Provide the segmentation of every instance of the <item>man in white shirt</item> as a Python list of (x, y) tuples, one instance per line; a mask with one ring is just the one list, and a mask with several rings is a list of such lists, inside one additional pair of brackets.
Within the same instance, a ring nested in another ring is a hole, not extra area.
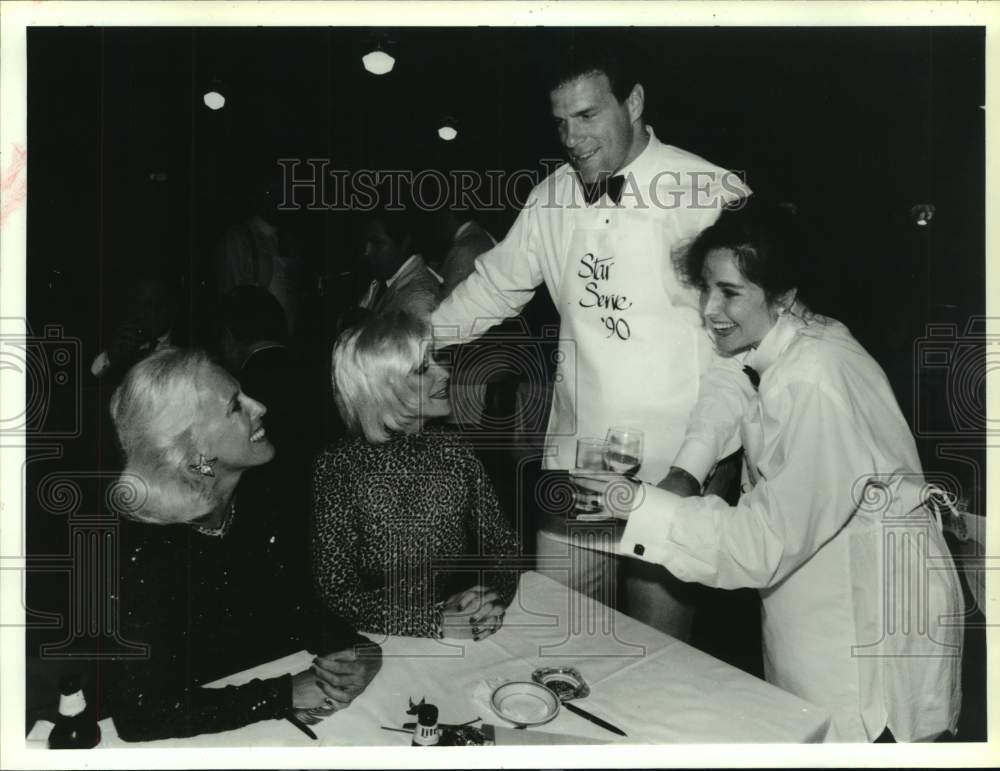
[[(611, 425), (632, 425), (645, 431), (645, 449), (639, 478), (656, 483), (665, 477), (678, 450), (698, 395), (700, 375), (716, 357), (699, 318), (697, 290), (682, 284), (672, 268), (671, 251), (712, 223), (722, 206), (750, 193), (736, 176), (688, 152), (661, 143), (643, 120), (645, 92), (618, 51), (607, 47), (589, 46), (568, 52), (550, 90), (551, 112), (569, 160), (535, 188), (504, 241), (477, 259), (475, 271), (451, 293), (431, 317), (439, 345), (464, 342), (520, 311), (544, 281), (561, 316), (560, 349), (543, 464), (548, 469), (569, 469), (574, 465), (576, 439), (585, 436), (604, 436)], [(687, 636), (691, 610), (673, 599), (677, 587), (668, 579), (637, 577), (629, 581), (629, 613), (679, 637)], [(592, 553), (585, 560), (571, 559), (569, 584), (590, 595), (607, 597), (614, 568)], [(538, 539), (539, 569), (554, 564), (550, 555), (567, 552), (541, 532)], [(553, 577), (566, 579), (566, 567), (549, 571)]]

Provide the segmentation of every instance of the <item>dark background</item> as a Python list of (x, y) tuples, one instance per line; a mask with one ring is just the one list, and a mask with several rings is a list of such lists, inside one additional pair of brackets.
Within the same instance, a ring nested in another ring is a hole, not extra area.
[[(385, 30), (397, 61), (391, 74), (373, 77), (360, 64), (375, 31), (363, 28), (32, 28), (28, 30), (28, 312), (33, 331), (53, 323), (81, 342), (84, 369), (109, 338), (124, 284), (137, 273), (156, 271), (173, 279), (182, 297), (182, 323), (195, 343), (206, 341), (214, 299), (207, 270), (212, 249), (226, 228), (248, 215), (249, 190), (275, 172), (277, 158), (328, 159), (330, 169), (458, 169), (541, 172), (543, 160), (561, 157), (541, 77), (553, 53), (572, 40), (609, 37), (640, 58), (647, 117), (660, 139), (742, 172), (755, 192), (795, 203), (813, 233), (813, 306), (845, 322), (884, 367), (918, 438), (925, 465), (933, 471), (942, 441), (979, 444), (985, 423), (985, 371), (981, 339), (965, 335), (971, 321), (985, 313), (984, 192), (984, 30), (980, 28), (623, 28), (615, 29), (479, 28)], [(357, 217), (346, 211), (303, 211), (285, 213), (282, 226), (296, 236), (311, 273), (307, 285), (352, 269), (361, 251)], [(314, 290), (303, 308), (304, 345), (321, 352), (330, 345), (338, 302), (356, 297), (350, 284), (321, 298)], [(945, 362), (926, 366), (920, 346), (935, 324), (955, 325), (944, 329)], [(955, 470), (974, 503), (983, 503), (978, 460)], [(483, 216), (493, 233), (501, 237), (517, 213), (513, 207)], [(459, 118), (459, 139), (445, 144), (435, 133), (445, 112)], [(927, 228), (918, 228), (908, 212), (917, 203), (934, 203), (937, 212)], [(210, 112), (201, 100), (215, 79), (228, 100), (223, 110)]]
[[(539, 77), (549, 53), (579, 33), (560, 29), (390, 29), (398, 65), (388, 76), (372, 77), (360, 65), (370, 31), (362, 29), (33, 28), (28, 31), (29, 169), (29, 308), (37, 323), (60, 322), (89, 340), (103, 331), (93, 326), (109, 308), (102, 292), (144, 265), (163, 265), (193, 287), (220, 233), (244, 214), (247, 185), (273, 169), (276, 158), (329, 158), (331, 169), (540, 169), (540, 159), (561, 157)], [(795, 202), (817, 230), (817, 259), (839, 286), (824, 303), (872, 347), (897, 342), (900, 316), (928, 322), (932, 305), (956, 305), (962, 314), (983, 313), (984, 33), (978, 28), (642, 29), (617, 34), (645, 59), (646, 117), (663, 140), (745, 173), (752, 188)], [(301, 212), (287, 219), (317, 272), (342, 269), (356, 251), (350, 217), (342, 212)], [(908, 217), (909, 206), (926, 201), (938, 207), (932, 227), (920, 232)], [(221, 79), (228, 104), (218, 113), (205, 108), (200, 98), (214, 77)], [(436, 137), (440, 117), (447, 112), (460, 119), (460, 138), (448, 145)], [(501, 232), (516, 212), (510, 210), (490, 223)], [(152, 182), (149, 172), (167, 172), (167, 182)]]
[[(226, 228), (247, 215), (248, 190), (285, 158), (328, 158), (332, 169), (540, 169), (542, 160), (561, 156), (539, 75), (553, 52), (582, 32), (555, 28), (388, 29), (397, 65), (390, 75), (374, 77), (361, 68), (372, 30), (360, 28), (33, 28), (28, 30), (28, 314), (33, 332), (54, 324), (81, 343), (82, 378), (107, 340), (123, 285), (140, 272), (166, 272), (179, 287), (186, 324), (195, 343), (207, 336), (208, 255)], [(981, 338), (965, 334), (971, 321), (985, 313), (984, 188), (984, 30), (980, 28), (824, 28), (648, 28), (608, 31), (645, 60), (646, 117), (660, 139), (742, 172), (755, 191), (795, 203), (814, 233), (815, 307), (844, 321), (884, 366), (917, 438), (927, 471), (950, 480), (978, 511), (984, 511), (985, 362)], [(315, 278), (351, 270), (360, 251), (355, 217), (345, 212), (300, 211), (285, 217)], [(29, 488), (54, 468), (78, 468), (102, 423), (87, 411), (83, 439), (59, 442), (61, 457), (46, 456), (44, 430), (34, 442), (37, 459), (28, 465)], [(33, 511), (29, 500), (29, 551), (63, 553), (66, 528), (63, 518)], [(304, 313), (309, 343), (323, 349), (331, 343), (330, 298), (315, 295)], [(947, 354), (926, 367), (920, 350), (931, 324), (952, 324), (935, 344)], [(459, 118), (459, 139), (443, 144), (435, 132), (446, 112)], [(908, 211), (916, 203), (933, 203), (937, 211), (929, 227), (917, 228)], [(227, 100), (224, 110), (210, 112), (201, 101), (215, 78)], [(499, 237), (517, 213), (511, 208), (484, 217)], [(48, 421), (81, 407), (54, 397)], [(968, 409), (956, 415), (956, 387), (962, 387)]]

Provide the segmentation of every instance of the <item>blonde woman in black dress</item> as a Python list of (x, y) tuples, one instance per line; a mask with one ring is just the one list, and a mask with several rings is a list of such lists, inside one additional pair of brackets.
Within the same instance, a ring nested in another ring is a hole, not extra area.
[[(108, 682), (102, 689), (120, 737), (132, 742), (231, 730), (259, 720), (282, 718), (294, 713), (309, 720), (347, 707), (381, 668), (380, 648), (303, 594), (297, 573), (302, 561), (286, 541), (280, 523), (288, 514), (285, 500), (246, 490), (245, 472), (269, 464), (275, 453), (261, 422), (266, 406), (245, 395), (236, 381), (201, 351), (168, 348), (149, 355), (127, 373), (109, 405), (127, 465), (118, 484), (120, 583), (113, 600), (124, 640), (146, 648), (146, 654), (107, 665)], [(222, 688), (205, 688), (205, 683), (305, 648), (317, 654), (313, 666), (298, 672)]]

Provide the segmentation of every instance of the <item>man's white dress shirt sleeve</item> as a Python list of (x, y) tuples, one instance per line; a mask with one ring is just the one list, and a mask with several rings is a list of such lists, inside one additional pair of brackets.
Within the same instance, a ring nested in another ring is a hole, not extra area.
[(497, 246), (477, 257), (474, 271), (452, 291), (433, 313), (431, 319), (438, 345), (447, 345), (468, 342), (503, 320), (517, 315), (533, 296), (535, 289), (544, 280), (540, 262), (544, 258), (539, 229), (539, 209), (542, 205), (542, 197), (532, 196), (518, 216), (507, 236)]
[(765, 443), (756, 472), (760, 481), (734, 508), (715, 496), (685, 498), (644, 484), (642, 502), (631, 514), (619, 546), (619, 552), (666, 566), (677, 578), (726, 589), (742, 587), (762, 588), (774, 585), (807, 560), (845, 525), (856, 508), (851, 495), (857, 481), (873, 472), (873, 456), (853, 428), (849, 410), (815, 384), (796, 382), (786, 387), (783, 393), (768, 395), (776, 401), (769, 414), (778, 417), (780, 425), (771, 425), (772, 438)]

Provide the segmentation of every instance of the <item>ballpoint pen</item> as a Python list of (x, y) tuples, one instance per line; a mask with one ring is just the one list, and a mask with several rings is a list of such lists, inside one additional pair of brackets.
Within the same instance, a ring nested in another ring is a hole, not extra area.
[(317, 735), (292, 712), (289, 712), (285, 717), (290, 723), (296, 727), (306, 735), (313, 740), (318, 740)]
[(611, 732), (623, 736), (628, 736), (625, 732), (613, 725), (577, 706), (567, 701), (563, 701), (563, 706), (578, 715)]
[[(445, 729), (466, 727), (482, 720), (481, 716), (461, 724), (454, 724), (440, 723), (439, 728)], [(413, 730), (416, 726), (416, 722), (407, 722), (403, 724), (403, 729), (408, 729)]]
[(415, 732), (412, 730), (408, 730), (382, 725), (381, 729), (389, 731), (396, 732), (404, 733), (412, 735)]

